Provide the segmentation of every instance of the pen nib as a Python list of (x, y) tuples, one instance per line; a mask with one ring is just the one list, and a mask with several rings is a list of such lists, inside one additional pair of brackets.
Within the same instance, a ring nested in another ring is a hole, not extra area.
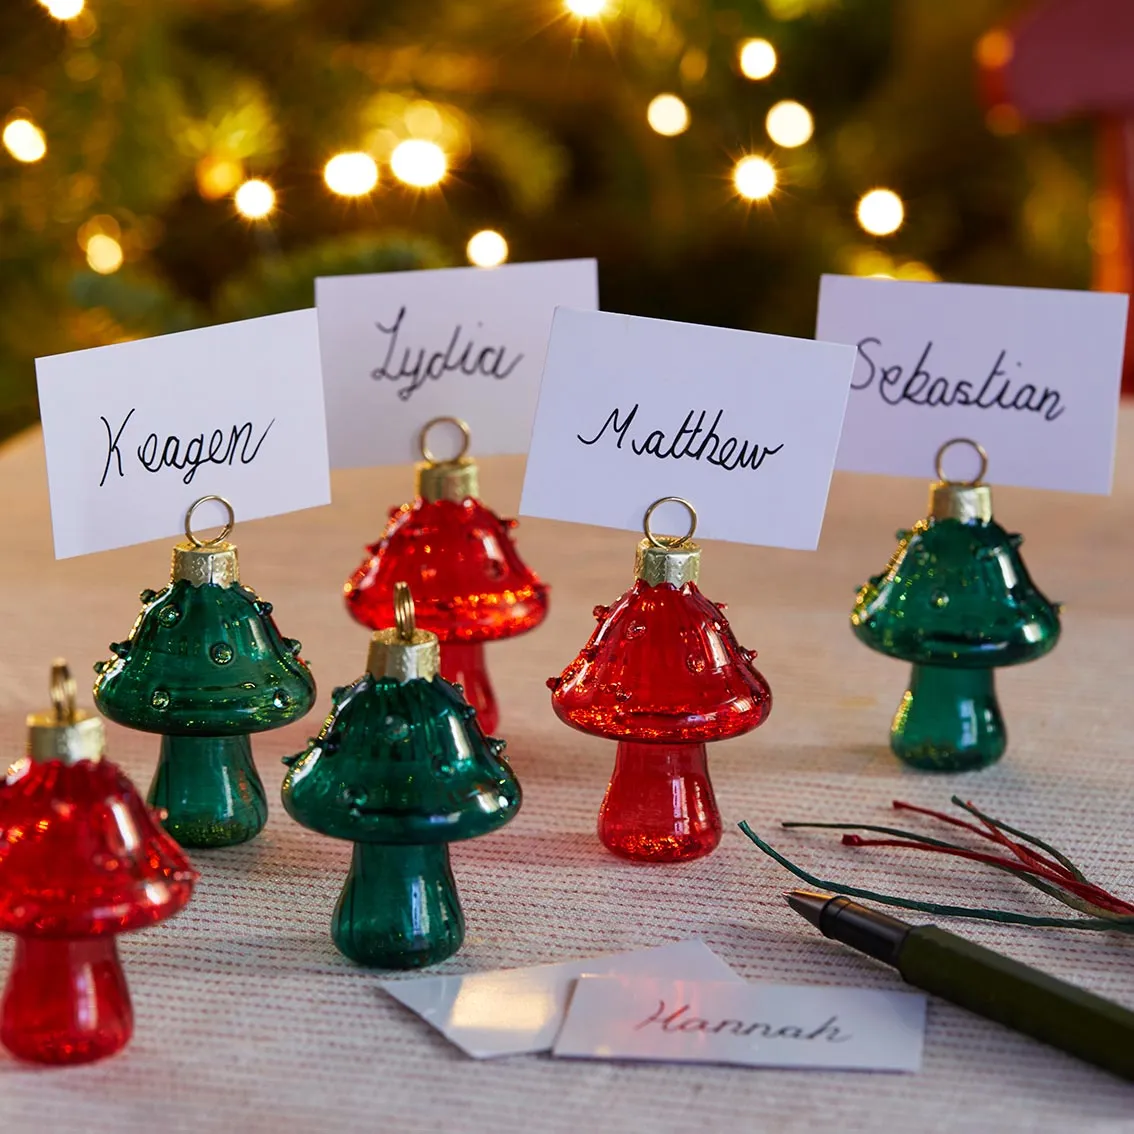
[(817, 928), (820, 924), (820, 917), (824, 908), (834, 895), (819, 891), (801, 890), (797, 889), (783, 894), (790, 907)]

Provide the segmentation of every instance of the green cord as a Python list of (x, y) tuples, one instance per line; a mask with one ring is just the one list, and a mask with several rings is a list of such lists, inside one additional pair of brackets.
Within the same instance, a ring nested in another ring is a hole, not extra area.
[(883, 904), (941, 916), (977, 919), (1006, 924), (1097, 930), (1119, 930), (1125, 932), (1134, 932), (1134, 917), (1113, 919), (1040, 917), (999, 910), (944, 905), (899, 898), (818, 878), (796, 866), (759, 837), (745, 820), (737, 825), (758, 848), (804, 882), (823, 890), (865, 899)]

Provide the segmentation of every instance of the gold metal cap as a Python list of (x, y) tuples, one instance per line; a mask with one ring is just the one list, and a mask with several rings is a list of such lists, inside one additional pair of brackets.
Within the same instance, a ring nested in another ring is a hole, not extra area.
[[(646, 538), (639, 543), (636, 555), (635, 576), (652, 586), (667, 582), (678, 589), (687, 583), (696, 582), (699, 576), (701, 548), (691, 541), (698, 521), (696, 511), (691, 503), (679, 497), (664, 497), (654, 502), (646, 511), (643, 524)], [(687, 509), (690, 517), (689, 530), (684, 536), (659, 536), (652, 531), (651, 522), (652, 516), (657, 507), (666, 502), (678, 503)]]
[[(216, 495), (209, 495), (196, 500), (186, 513), (185, 528), (187, 542), (175, 545), (172, 556), (171, 581), (185, 580), (196, 586), (211, 584), (227, 587), (239, 582), (239, 566), (236, 546), (226, 541), (234, 526), (234, 511), (231, 504), (224, 498)], [(209, 540), (200, 540), (192, 530), (192, 515), (199, 505), (210, 500), (219, 501), (227, 511), (227, 520), (220, 533)]]
[[(424, 461), (415, 467), (416, 495), (429, 502), (444, 500), (460, 503), (467, 498), (479, 496), (478, 470), (476, 463), (466, 455), (471, 436), (468, 424), (459, 418), (451, 417), (438, 417), (427, 422), (419, 434), (419, 448)], [(428, 447), (428, 434), (438, 424), (451, 424), (460, 431), (462, 439), (460, 448), (454, 457), (442, 460), (438, 459)]]
[(428, 502), (447, 500), (457, 503), (479, 495), (478, 467), (470, 457), (433, 464), (425, 462), (415, 465), (415, 485), (416, 495)]
[(392, 678), (403, 683), (416, 678), (431, 680), (438, 674), (440, 665), (440, 646), (436, 634), (416, 628), (413, 599), (408, 585), (399, 581), (394, 588), (395, 627), (377, 631), (372, 635), (366, 668), (373, 678)]
[(76, 708), (76, 684), (65, 661), (59, 658), (52, 665), (50, 688), (53, 705), (51, 710), (27, 715), (27, 755), (35, 762), (59, 761), (71, 765), (85, 760), (95, 762), (101, 760), (105, 747), (105, 730), (102, 718)]
[[(930, 485), (928, 509), (929, 516), (935, 520), (956, 519), (964, 522), (976, 520), (986, 522), (992, 519), (991, 487), (981, 482), (988, 466), (988, 455), (980, 444), (968, 438), (955, 438), (942, 445), (936, 454), (935, 467), (938, 480)], [(971, 481), (951, 481), (945, 477), (942, 466), (944, 454), (951, 447), (958, 444), (968, 445), (978, 453), (981, 463), (977, 474)]]

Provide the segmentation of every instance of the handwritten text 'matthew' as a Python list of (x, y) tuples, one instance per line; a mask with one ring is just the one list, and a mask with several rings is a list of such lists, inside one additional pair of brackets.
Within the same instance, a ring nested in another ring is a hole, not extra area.
[(618, 407), (611, 411), (596, 434), (588, 439), (580, 434), (575, 435), (581, 443), (588, 446), (595, 445), (609, 432), (611, 438), (618, 437), (614, 447), (621, 449), (628, 440), (630, 450), (637, 456), (652, 456), (659, 459), (684, 459), (702, 460), (730, 471), (740, 468), (759, 469), (767, 458), (781, 451), (784, 443), (769, 447), (718, 432), (724, 411), (719, 409), (706, 431), (705, 424), (709, 411), (690, 410), (679, 428), (671, 434), (656, 428), (642, 439), (641, 432), (630, 434), (640, 407), (637, 402), (625, 415)]
[(1051, 422), (1065, 413), (1060, 391), (1046, 386), (1039, 387), (1029, 382), (1014, 385), (1004, 366), (1008, 351), (1001, 350), (984, 381), (953, 380), (945, 376), (933, 376), (928, 368), (933, 342), (929, 340), (911, 371), (907, 373), (900, 364), (882, 365), (871, 355), (884, 349), (882, 341), (876, 337), (866, 337), (857, 342), (857, 354), (869, 367), (869, 375), (852, 383), (852, 390), (861, 391), (871, 388), (877, 379), (876, 393), (890, 406), (905, 402), (930, 407), (971, 406), (982, 410), (995, 409), (1032, 412)]
[(448, 343), (443, 349), (402, 346), (400, 360), (396, 360), (403, 323), (408, 309), (402, 306), (392, 324), (374, 323), (379, 332), (387, 338), (385, 359), (380, 366), (370, 372), (373, 379), (407, 383), (396, 392), (399, 399), (406, 401), (430, 379), (436, 380), (448, 373), (458, 372), (468, 376), (480, 375), (499, 380), (508, 378), (523, 358), (523, 353), (508, 357), (508, 348), (504, 345), (479, 345), (471, 335), (466, 336), (461, 324), (455, 325)]
[[(202, 465), (212, 464), (232, 466), (236, 461), (246, 466), (254, 461), (274, 422), (273, 418), (256, 438), (256, 427), (249, 421), (231, 427), (228, 431), (218, 428), (213, 430), (207, 439), (204, 433), (185, 438), (170, 433), (163, 441), (155, 431), (149, 433), (135, 451), (138, 463), (148, 473), (157, 473), (166, 467), (183, 472), (181, 479), (184, 484), (189, 485)], [(99, 486), (104, 486), (113, 466), (120, 478), (126, 475), (121, 447), (127, 427), (136, 412), (136, 407), (130, 410), (115, 431), (106, 416), (99, 415), (105, 429), (107, 450)]]

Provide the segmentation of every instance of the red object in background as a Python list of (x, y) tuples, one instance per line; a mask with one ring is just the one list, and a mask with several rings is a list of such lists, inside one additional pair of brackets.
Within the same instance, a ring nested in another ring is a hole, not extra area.
[(369, 556), (343, 587), (347, 606), (355, 620), (376, 630), (394, 624), (393, 590), (396, 582), (407, 582), (413, 597), (418, 628), (436, 633), (441, 643), (441, 676), (462, 687), (466, 701), (476, 710), (481, 729), (491, 735), (498, 725), (497, 702), (484, 660), (484, 643), (519, 635), (539, 625), (546, 615), (548, 589), (522, 560), (510, 535), (517, 521), (502, 519), (478, 500), (476, 464), (462, 456), (443, 462), (434, 461), (424, 443), (425, 434), (436, 423), (430, 422), (422, 432), (422, 451), (427, 460), (417, 468), (417, 499), (391, 511), (389, 525), (380, 541), (368, 548)]
[[(132, 1036), (132, 1011), (125, 978), (117, 956), (115, 935), (154, 924), (179, 911), (189, 900), (197, 877), (179, 847), (162, 829), (128, 778), (111, 763), (101, 759), (103, 729), (98, 718), (80, 715), (53, 727), (43, 716), (30, 717), (31, 755), (15, 763), (0, 788), (0, 930), (16, 935), (16, 949), (0, 1012), (0, 1043), (20, 1059), (49, 1064), (85, 1063), (118, 1052)], [(63, 743), (68, 758), (44, 760), (44, 735), (78, 729), (78, 741)], [(74, 757), (85, 746), (86, 758)]]
[(615, 766), (600, 812), (597, 833), (606, 847), (619, 856), (640, 861), (683, 861), (708, 854), (720, 843), (721, 822), (707, 768), (705, 742), (735, 737), (762, 724), (771, 709), (771, 692), (765, 679), (751, 664), (755, 655), (738, 644), (719, 605), (706, 600), (695, 583), (700, 551), (690, 543), (651, 544), (649, 538), (640, 545), (636, 582), (613, 606), (594, 609), (599, 624), (586, 646), (560, 676), (549, 680), (554, 711), (565, 722), (582, 731), (619, 741)]
[[(1043, 122), (1086, 116), (1096, 119), (1098, 129), (1099, 187), (1094, 206), (1095, 289), (1130, 294), (1134, 291), (1134, 2), (1130, 0), (1047, 0), (1019, 22), (1010, 32), (999, 29), (981, 39), (992, 51), (977, 50), (982, 64), (982, 92), (991, 112), (1010, 111), (1026, 121)], [(1128, 318), (1123, 393), (1134, 393), (1134, 316)]]

